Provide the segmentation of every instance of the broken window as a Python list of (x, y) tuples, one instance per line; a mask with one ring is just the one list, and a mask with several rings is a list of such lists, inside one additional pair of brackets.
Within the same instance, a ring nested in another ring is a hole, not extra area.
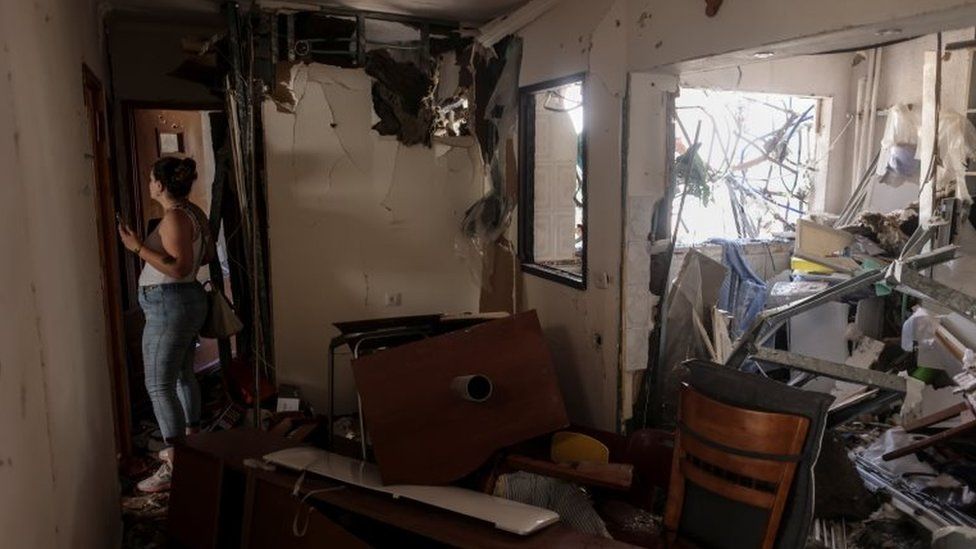
[(683, 88), (675, 99), (675, 162), (673, 172), (675, 185), (672, 207), (672, 227), (677, 227), (677, 243), (688, 245), (700, 243), (713, 238), (768, 238), (795, 230), (796, 221), (806, 212), (820, 162), (820, 128), (818, 122), (824, 115), (825, 101), (817, 97)]
[(520, 110), (521, 184), (519, 238), (519, 252), (525, 271), (579, 288), (585, 288), (586, 245), (584, 96), (583, 75), (578, 75), (521, 89)]

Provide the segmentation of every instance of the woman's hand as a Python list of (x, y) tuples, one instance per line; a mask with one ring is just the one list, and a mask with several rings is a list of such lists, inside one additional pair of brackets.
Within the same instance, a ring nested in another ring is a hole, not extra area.
[(142, 242), (133, 230), (124, 223), (118, 223), (118, 231), (122, 242), (125, 248), (132, 252), (137, 253), (142, 249)]

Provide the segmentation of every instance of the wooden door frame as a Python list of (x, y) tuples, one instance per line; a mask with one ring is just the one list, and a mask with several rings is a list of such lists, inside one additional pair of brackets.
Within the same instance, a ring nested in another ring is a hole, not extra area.
[(122, 464), (132, 455), (131, 414), (126, 357), (123, 343), (125, 339), (122, 317), (122, 287), (119, 243), (115, 229), (115, 216), (118, 204), (111, 161), (112, 143), (107, 104), (104, 88), (99, 78), (87, 65), (82, 64), (83, 98), (88, 119), (92, 155), (96, 222), (100, 262), (108, 364), (111, 383), (114, 431), (117, 456)]

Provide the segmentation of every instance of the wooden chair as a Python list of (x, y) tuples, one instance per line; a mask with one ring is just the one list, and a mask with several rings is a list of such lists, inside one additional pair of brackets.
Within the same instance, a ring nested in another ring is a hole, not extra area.
[[(695, 505), (693, 501), (686, 501), (688, 482), (721, 498), (767, 511), (760, 547), (764, 549), (773, 547), (809, 426), (809, 419), (801, 416), (757, 411), (727, 405), (709, 398), (685, 384), (681, 388), (677, 436), (664, 523), (670, 539), (674, 541), (689, 537), (682, 534), (682, 518), (686, 504)], [(723, 517), (715, 516), (713, 526), (720, 529)], [(729, 546), (742, 547), (738, 543), (730, 542)]]

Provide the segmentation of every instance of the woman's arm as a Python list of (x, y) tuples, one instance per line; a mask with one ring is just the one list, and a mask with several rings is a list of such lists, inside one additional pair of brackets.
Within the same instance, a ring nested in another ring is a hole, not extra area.
[(120, 225), (119, 229), (120, 235), (126, 248), (136, 253), (142, 259), (164, 274), (172, 278), (183, 278), (190, 275), (194, 267), (193, 236), (193, 224), (187, 216), (179, 214), (173, 210), (169, 210), (164, 216), (158, 228), (161, 239), (163, 250), (156, 250), (143, 246), (141, 241), (129, 227)]

